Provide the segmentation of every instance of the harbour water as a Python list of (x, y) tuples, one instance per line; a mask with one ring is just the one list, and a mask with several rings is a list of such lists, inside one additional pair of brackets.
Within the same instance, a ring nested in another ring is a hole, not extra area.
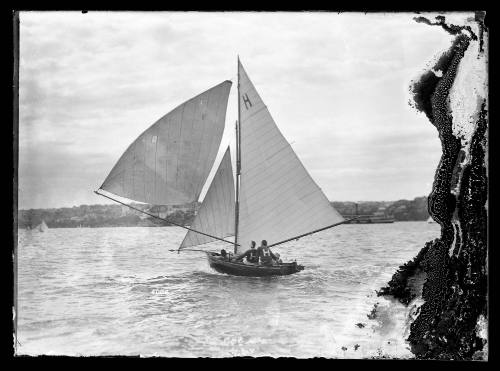
[[(84, 228), (50, 229), (45, 232), (18, 230), (18, 341), (17, 354), (82, 355), (131, 355), (181, 357), (222, 357), (243, 356), (361, 358), (382, 356), (408, 358), (412, 356), (404, 339), (408, 333), (408, 308), (396, 302), (377, 296), (375, 291), (385, 284), (400, 265), (414, 257), (427, 241), (439, 237), (440, 225), (423, 222), (398, 222), (391, 224), (343, 225), (275, 248), (284, 261), (296, 260), (305, 266), (305, 270), (290, 276), (267, 278), (236, 277), (220, 274), (210, 269), (204, 253), (194, 252), (173, 253), (167, 250), (177, 248), (186, 232), (178, 227)], [(374, 319), (370, 314), (375, 304), (378, 309)]]

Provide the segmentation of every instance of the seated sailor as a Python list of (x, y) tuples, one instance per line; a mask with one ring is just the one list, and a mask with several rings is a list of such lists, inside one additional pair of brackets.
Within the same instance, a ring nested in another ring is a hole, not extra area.
[(276, 258), (276, 262), (277, 264), (281, 264), (283, 263), (280, 257), (280, 254), (279, 253), (275, 253)]
[(244, 258), (246, 257), (247, 262), (250, 263), (254, 264), (258, 263), (258, 253), (256, 248), (255, 250), (256, 242), (251, 240), (250, 249), (239, 255), (235, 258), (236, 261), (240, 261)]
[(261, 245), (257, 250), (258, 251), (258, 255), (260, 259), (260, 263), (263, 265), (273, 265), (276, 263), (273, 261), (277, 260), (275, 256), (267, 245), (267, 241), (266, 240), (262, 240)]
[(227, 253), (225, 249), (222, 249), (220, 254), (223, 260), (227, 260), (228, 256), (227, 257)]

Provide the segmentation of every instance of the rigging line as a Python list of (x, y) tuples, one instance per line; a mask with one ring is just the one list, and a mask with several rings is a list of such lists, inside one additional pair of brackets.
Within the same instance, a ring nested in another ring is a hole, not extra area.
[(127, 204), (117, 200), (113, 198), (98, 192), (99, 191), (95, 191), (93, 192), (97, 194), (107, 198), (125, 206), (150, 216), (167, 222), (174, 225), (188, 230), (197, 233), (213, 238), (217, 240), (225, 242), (234, 245), (234, 242), (229, 241), (203, 232), (192, 229), (176, 223), (169, 220), (144, 211)]
[[(190, 251), (199, 252), (210, 253), (210, 251), (203, 250), (199, 249), (183, 249), (180, 251)], [(179, 254), (179, 250), (177, 249), (170, 249), (167, 251), (174, 252), (178, 252)]]
[(298, 236), (287, 239), (267, 246), (270, 247), (278, 245), (307, 236), (324, 230), (340, 225), (359, 218), (360, 216), (345, 220), (341, 222), (337, 223), (309, 232), (302, 234)]

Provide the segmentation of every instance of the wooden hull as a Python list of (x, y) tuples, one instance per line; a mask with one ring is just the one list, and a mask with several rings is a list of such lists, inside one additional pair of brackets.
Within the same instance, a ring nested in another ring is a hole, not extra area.
[(225, 260), (218, 254), (207, 252), (207, 256), (210, 267), (220, 273), (239, 276), (259, 277), (288, 275), (299, 272), (304, 269), (305, 266), (299, 265), (295, 262), (291, 263), (284, 263), (274, 266), (267, 266), (248, 264), (241, 262), (232, 262)]

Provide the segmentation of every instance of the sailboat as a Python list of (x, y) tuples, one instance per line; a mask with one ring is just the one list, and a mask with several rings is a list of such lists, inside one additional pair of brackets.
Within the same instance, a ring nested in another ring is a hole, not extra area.
[[(238, 58), (238, 119), (235, 126), (235, 170), (231, 160), (231, 148), (227, 147), (194, 220), (189, 227), (169, 222), (188, 230), (177, 251), (202, 251), (206, 253), (210, 267), (219, 272), (232, 275), (253, 276), (287, 275), (299, 272), (305, 268), (296, 261), (267, 266), (236, 261), (234, 257), (250, 248), (251, 241), (267, 240), (269, 248), (348, 222), (331, 205), (326, 196), (308, 173), (288, 142), (281, 133)], [(144, 203), (156, 205), (174, 205), (197, 201), (216, 159), (225, 126), (226, 111), (232, 82), (227, 80), (183, 103), (161, 118), (140, 135), (122, 155), (96, 193), (126, 206), (133, 207), (101, 192), (102, 191)], [(233, 247), (234, 255), (192, 248), (214, 242)], [(135, 209), (153, 217), (162, 218), (139, 209)]]
[(48, 230), (48, 227), (44, 220), (42, 220), (42, 222), (35, 228), (40, 232), (44, 232)]

